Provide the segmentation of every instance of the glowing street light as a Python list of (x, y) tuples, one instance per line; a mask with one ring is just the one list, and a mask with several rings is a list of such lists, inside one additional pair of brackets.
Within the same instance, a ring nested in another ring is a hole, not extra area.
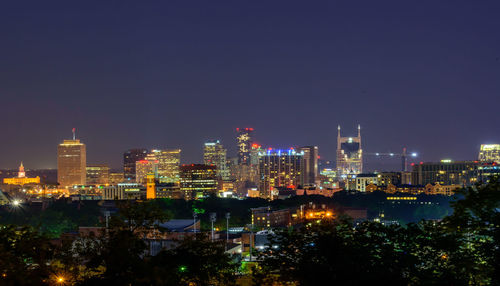
[(16, 207), (18, 207), (21, 203), (21, 201), (16, 199), (17, 200), (13, 200), (12, 205)]

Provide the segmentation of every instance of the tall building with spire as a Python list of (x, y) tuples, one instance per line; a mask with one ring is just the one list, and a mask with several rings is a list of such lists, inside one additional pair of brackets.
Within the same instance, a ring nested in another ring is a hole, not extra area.
[(358, 133), (357, 137), (341, 137), (341, 129), (339, 124), (338, 128), (337, 145), (337, 168), (338, 176), (346, 176), (350, 174), (358, 174), (363, 172), (363, 164), (362, 147), (361, 140), (360, 125), (358, 125)]
[(31, 178), (27, 177), (26, 176), (25, 170), (22, 162), (21, 162), (18, 173), (18, 176), (13, 178), (4, 178), (3, 182), (5, 183), (3, 184), (16, 185), (35, 184), (39, 184), (40, 182), (40, 177)]
[(58, 145), (57, 153), (58, 179), (58, 183), (63, 187), (69, 187), (75, 185), (86, 185), (86, 145), (80, 142), (80, 140), (75, 138), (75, 129), (73, 129), (73, 140), (65, 140)]

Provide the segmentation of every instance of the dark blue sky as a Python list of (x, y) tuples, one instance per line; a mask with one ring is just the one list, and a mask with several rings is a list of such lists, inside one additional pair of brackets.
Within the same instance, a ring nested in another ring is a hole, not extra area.
[[(323, 158), (334, 158), (337, 123), (341, 124), (345, 133), (355, 134), (357, 124), (361, 123), (365, 152), (397, 152), (404, 146), (420, 152), (422, 162), (446, 158), (475, 159), (480, 143), (500, 142), (499, 114), (500, 96), (500, 1), (346, 1), (150, 1), (123, 1), (6, 1), (0, 5), (0, 113), (1, 119), (0, 168), (15, 168), (22, 159), (28, 168), (56, 167), (56, 144), (71, 136), (71, 128), (76, 126), (78, 135), (87, 145), (89, 163), (108, 163), (114, 167), (120, 166), (123, 150), (133, 147), (182, 148), (184, 163), (201, 161), (202, 142), (219, 137), (233, 155), (235, 150), (234, 129), (238, 127), (255, 127), (258, 142), (267, 146), (318, 145)], [(367, 159), (368, 167), (377, 166), (381, 161)]]

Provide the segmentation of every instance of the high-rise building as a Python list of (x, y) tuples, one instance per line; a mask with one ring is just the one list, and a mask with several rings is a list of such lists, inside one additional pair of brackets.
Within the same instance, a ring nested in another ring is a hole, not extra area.
[(63, 187), (69, 187), (75, 185), (86, 185), (86, 146), (77, 139), (73, 138), (73, 140), (65, 140), (58, 145), (58, 158), (57, 162), (58, 170), (58, 183)]
[(358, 124), (358, 133), (357, 137), (341, 137), (340, 126), (338, 126), (337, 147), (337, 171), (339, 176), (345, 177), (349, 174), (358, 174), (362, 173), (363, 169), (363, 162), (361, 140), (360, 127)]
[(212, 194), (217, 194), (217, 185), (216, 166), (211, 165), (195, 164), (191, 164), (189, 165), (182, 165), (180, 168), (180, 188), (184, 195), (185, 199), (194, 199), (199, 198), (206, 197)]
[(181, 153), (181, 149), (173, 149), (169, 150), (152, 150), (151, 153), (155, 157), (158, 162), (158, 178), (161, 183), (178, 183), (180, 179), (180, 167)]
[(254, 130), (253, 128), (236, 128), (237, 134), (238, 156), (238, 163), (244, 165), (249, 165), (250, 163), (250, 152), (252, 144), (252, 134)]
[(315, 185), (318, 174), (318, 146), (306, 146), (298, 149), (301, 151), (304, 153), (303, 159), (304, 157), (304, 170), (303, 174), (304, 178), (303, 181), (304, 185)]
[(158, 168), (159, 162), (154, 154), (148, 154), (144, 159), (136, 162), (136, 169), (135, 167), (136, 172), (135, 176), (136, 178), (136, 182), (141, 184), (145, 184), (146, 182), (146, 178), (149, 173), (153, 173), (157, 178), (158, 176)]
[(229, 180), (229, 171), (227, 165), (227, 151), (220, 142), (219, 140), (211, 140), (204, 143), (204, 165), (215, 165), (217, 168), (217, 178), (224, 180)]
[(91, 185), (102, 185), (109, 184), (110, 180), (109, 181), (110, 172), (109, 174), (110, 168), (106, 165), (90, 165), (86, 167), (86, 184)]
[(302, 151), (296, 152), (293, 148), (286, 150), (269, 150), (260, 154), (259, 165), (259, 174), (260, 178), (259, 185), (259, 190), (262, 197), (273, 199), (277, 196), (277, 188), (283, 187), (296, 188), (303, 185), (303, 158), (304, 154)]
[(479, 153), (478, 160), (482, 162), (493, 162), (500, 163), (500, 144), (482, 144), (480, 147), (480, 151)]
[(123, 155), (123, 164), (124, 178), (126, 181), (130, 181), (135, 182), (136, 180), (136, 162), (139, 161), (144, 160), (148, 153), (148, 150), (144, 149), (128, 149)]

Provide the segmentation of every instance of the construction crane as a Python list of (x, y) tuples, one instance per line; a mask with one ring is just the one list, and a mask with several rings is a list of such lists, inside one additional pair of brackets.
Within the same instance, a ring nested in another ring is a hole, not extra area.
[(401, 157), (402, 169), (402, 171), (407, 172), (407, 160), (408, 156), (413, 157), (417, 157), (418, 155), (416, 152), (408, 153), (406, 147), (404, 147), (402, 153), (378, 153), (380, 152), (374, 153), (365, 153), (363, 154), (369, 155), (373, 155), (379, 157), (383, 156), (396, 157)]

